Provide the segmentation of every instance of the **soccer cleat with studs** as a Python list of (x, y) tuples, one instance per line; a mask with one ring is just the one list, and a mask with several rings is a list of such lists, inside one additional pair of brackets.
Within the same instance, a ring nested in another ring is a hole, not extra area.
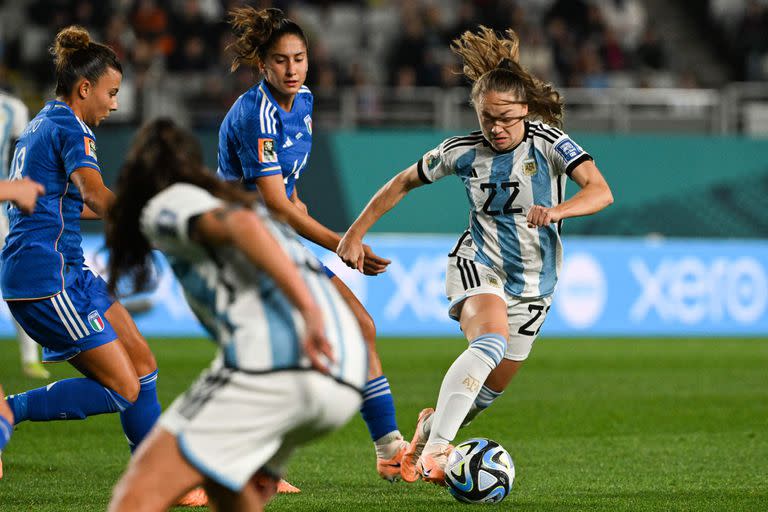
[(445, 486), (445, 469), (448, 461), (448, 457), (453, 449), (453, 446), (449, 445), (438, 452), (422, 453), (416, 465), (416, 468), (420, 476), (424, 481), (438, 485)]
[(434, 414), (434, 409), (430, 408), (425, 408), (419, 414), (415, 431), (414, 436), (404, 454), (402, 458), (400, 471), (402, 480), (406, 482), (413, 483), (419, 479), (419, 474), (416, 468), (417, 462), (429, 437), (429, 431), (426, 427), (426, 421)]
[(401, 462), (409, 446), (409, 443), (400, 438), (392, 442), (400, 445), (395, 455), (392, 458), (388, 459), (377, 458), (377, 471), (380, 477), (392, 483), (393, 483), (401, 479)]

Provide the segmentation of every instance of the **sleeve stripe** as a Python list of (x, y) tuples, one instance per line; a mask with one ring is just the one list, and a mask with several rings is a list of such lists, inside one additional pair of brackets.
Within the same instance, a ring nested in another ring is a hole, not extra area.
[(417, 172), (420, 179), (423, 183), (427, 184), (431, 184), (432, 182), (427, 177), (424, 172), (423, 167), (423, 158), (418, 160), (417, 167)]
[(484, 137), (482, 136), (473, 136), (469, 137), (462, 137), (451, 140), (446, 142), (443, 148), (443, 151), (446, 152), (461, 146), (475, 145), (483, 141)]
[(260, 129), (263, 134), (268, 134), (277, 135), (276, 126), (277, 122), (275, 116), (276, 110), (274, 106), (272, 106), (264, 94), (261, 101), (259, 116), (260, 118)]
[(550, 143), (550, 144), (554, 144), (555, 143), (555, 139), (551, 139), (551, 136), (548, 135), (543, 132), (539, 131), (536, 131), (532, 133), (534, 137), (538, 137)]
[(554, 128), (543, 128), (542, 126), (542, 131), (550, 135), (555, 138), (555, 140), (564, 135), (565, 134), (561, 131)]
[(91, 138), (95, 138), (94, 134), (93, 133), (89, 127), (81, 120), (76, 116), (75, 117), (75, 118), (80, 125), (84, 132), (85, 133), (91, 136)]
[(92, 168), (100, 172), (101, 174), (101, 170), (99, 166), (95, 163), (87, 161), (79, 161), (75, 166), (75, 170), (79, 168), (84, 167)]
[(572, 172), (577, 166), (586, 161), (593, 160), (592, 156), (585, 152), (569, 164), (567, 165), (566, 170), (566, 174), (570, 177)]

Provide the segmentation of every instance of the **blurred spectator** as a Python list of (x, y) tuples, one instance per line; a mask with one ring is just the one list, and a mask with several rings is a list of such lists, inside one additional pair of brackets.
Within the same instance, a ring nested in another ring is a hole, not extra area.
[(621, 46), (614, 30), (610, 28), (606, 28), (603, 33), (600, 51), (601, 51), (602, 57), (606, 70), (611, 71), (620, 71), (625, 69), (626, 65), (626, 59), (624, 51)]
[[(217, 105), (230, 103), (240, 91), (253, 85), (258, 78), (247, 72), (229, 73), (232, 56), (226, 49), (232, 38), (225, 14), (234, 7), (249, 5), (259, 8), (275, 6), (286, 11), (308, 29), (310, 68), (308, 82), (319, 102), (328, 99), (335, 108), (340, 108), (340, 88), (353, 87), (363, 93), (358, 110), (376, 115), (386, 105), (379, 86), (387, 84), (403, 92), (422, 86), (449, 87), (469, 85), (458, 71), (458, 60), (449, 50), (450, 42), (467, 30), (475, 30), (481, 23), (500, 31), (513, 27), (521, 38), (521, 63), (536, 75), (562, 86), (604, 87), (618, 83), (627, 85), (673, 83), (678, 79), (668, 71), (669, 59), (655, 29), (646, 25), (646, 14), (641, 0), (418, 0), (412, 3), (399, 0), (349, 0), (342, 2), (315, 0), (21, 0), (0, 2), (0, 56), (9, 68), (6, 81), (17, 89), (22, 82), (28, 95), (42, 97), (51, 95), (53, 75), (47, 49), (57, 30), (70, 23), (82, 23), (117, 52), (135, 89), (136, 112), (140, 115), (147, 90), (154, 94), (169, 84), (182, 84), (179, 101), (211, 113)], [(764, 7), (754, 0), (737, 0), (749, 6), (728, 12), (743, 14), (734, 25), (739, 31), (738, 44), (744, 48), (746, 74), (750, 77), (764, 77), (768, 50), (768, 20)], [(204, 113), (191, 119), (208, 124), (215, 116)], [(340, 34), (328, 26), (350, 26), (350, 34)], [(343, 25), (356, 18), (360, 26)]]
[(642, 68), (649, 68), (655, 70), (660, 70), (666, 67), (667, 63), (667, 59), (664, 47), (656, 31), (652, 26), (648, 26), (644, 32), (637, 50), (637, 59), (638, 65)]
[(645, 8), (639, 0), (598, 0), (601, 9), (606, 22), (616, 33), (620, 35), (622, 43), (627, 48), (632, 49), (636, 48), (644, 29), (646, 21), (646, 15)]

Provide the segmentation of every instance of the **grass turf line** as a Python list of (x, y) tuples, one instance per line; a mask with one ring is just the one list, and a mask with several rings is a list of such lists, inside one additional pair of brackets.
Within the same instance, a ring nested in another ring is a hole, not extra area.
[[(768, 510), (768, 340), (635, 339), (617, 340), (578, 340), (542, 339), (503, 397), (457, 437), (487, 436), (501, 442), (510, 452), (518, 469), (513, 494), (497, 509), (531, 511), (675, 511)], [(6, 476), (0, 483), (0, 511), (104, 511), (112, 487), (128, 460), (128, 450), (116, 415), (107, 415), (82, 421), (21, 424), (3, 455)], [(373, 449), (362, 421), (357, 417), (345, 429), (299, 451), (291, 464), (288, 479), (304, 491), (297, 496), (278, 496), (267, 508), (271, 511), (298, 511), (466, 510), (442, 489), (424, 484), (387, 484), (375, 475)], [(444, 372), (466, 344), (460, 340), (381, 339), (380, 350), (396, 401), (401, 430), (410, 437), (419, 409), (433, 404)], [(160, 365), (159, 395), (166, 407), (210, 361), (214, 347), (206, 340), (158, 340), (151, 343)], [(40, 385), (20, 375), (16, 343), (0, 342), (0, 382), (10, 394)], [(66, 364), (52, 366), (56, 379), (76, 375)]]

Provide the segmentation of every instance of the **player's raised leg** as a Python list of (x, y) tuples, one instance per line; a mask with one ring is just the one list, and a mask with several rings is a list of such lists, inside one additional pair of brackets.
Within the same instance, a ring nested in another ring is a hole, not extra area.
[(363, 402), (360, 412), (367, 426), (375, 447), (377, 459), (377, 471), (382, 478), (391, 481), (400, 480), (402, 458), (408, 446), (397, 426), (394, 402), (388, 379), (383, 373), (382, 365), (376, 347), (376, 326), (371, 316), (353, 293), (336, 275), (330, 279), (356, 317), (368, 349), (369, 359), (368, 381), (363, 393)]
[(499, 365), (505, 353), (508, 335), (507, 314), (507, 304), (499, 296), (490, 294), (479, 294), (468, 298), (464, 301), (459, 316), (462, 329), (469, 342), (469, 346), (454, 362), (446, 373), (441, 386), (428, 440), (417, 463), (417, 469), (424, 480), (440, 484), (444, 484), (444, 469), (450, 449), (450, 445), (491, 371)]

